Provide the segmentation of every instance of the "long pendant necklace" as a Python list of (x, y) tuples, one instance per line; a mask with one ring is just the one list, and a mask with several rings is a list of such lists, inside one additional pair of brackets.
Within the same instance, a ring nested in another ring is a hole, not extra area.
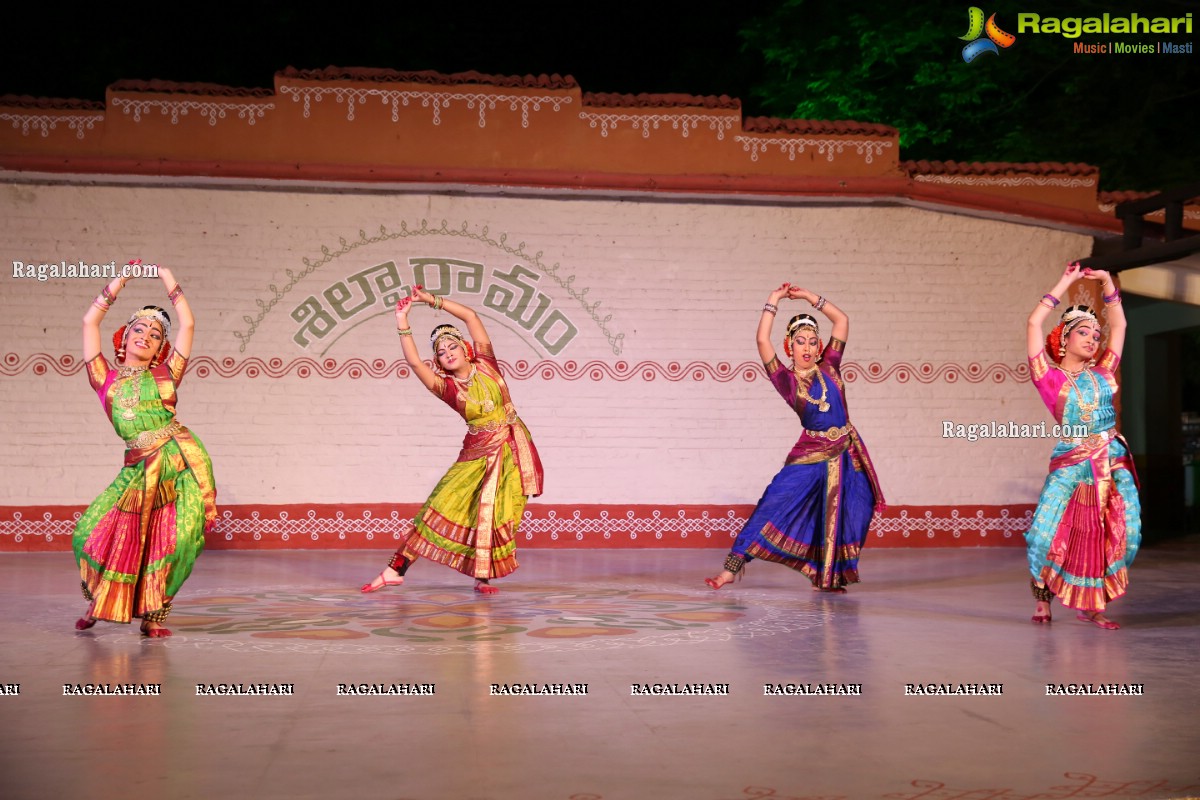
[(121, 394), (117, 403), (118, 407), (122, 409), (121, 418), (127, 421), (132, 421), (136, 419), (135, 411), (140, 403), (140, 388), (141, 374), (145, 371), (146, 367), (119, 367), (119, 374), (122, 380)]
[(1086, 402), (1079, 386), (1076, 382), (1075, 375), (1060, 367), (1075, 391), (1080, 411), (1080, 420), (1086, 423), (1092, 421), (1092, 413), (1098, 409), (1100, 402), (1100, 387), (1094, 374), (1089, 370), (1080, 370), (1089, 376), (1094, 390), (1094, 400), (1090, 403)]
[[(826, 412), (830, 409), (828, 388), (823, 374), (817, 366), (813, 366), (810, 371), (802, 373), (793, 366), (793, 372), (800, 383), (800, 390), (803, 398), (810, 403), (815, 403), (821, 412)], [(804, 385), (803, 378), (810, 378), (811, 372), (815, 372), (817, 378), (822, 390), (822, 395), (819, 399), (813, 397), (808, 393), (811, 386), (811, 378), (808, 385)]]

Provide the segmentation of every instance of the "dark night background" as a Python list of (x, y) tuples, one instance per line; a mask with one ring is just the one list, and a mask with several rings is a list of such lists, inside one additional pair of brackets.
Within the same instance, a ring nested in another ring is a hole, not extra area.
[[(965, 64), (960, 55), (970, 2), (835, 2), (831, 0), (661, 0), (596, 2), (400, 3), (315, 6), (273, 2), (230, 4), (94, 4), (68, 7), (48, 2), (5, 12), (6, 34), (0, 53), (0, 94), (103, 100), (105, 86), (122, 79), (152, 79), (269, 88), (276, 71), (288, 66), (311, 69), (332, 65), (454, 72), (573, 75), (585, 92), (720, 94), (741, 98), (744, 114), (880, 122), (900, 128), (904, 159), (1085, 162), (1100, 166), (1102, 190), (1154, 190), (1199, 180), (1200, 55), (1084, 55), (1071, 53), (1071, 40), (1055, 35), (1023, 35), (1011, 49)], [(1015, 34), (1017, 11), (1062, 17), (1112, 14), (1177, 17), (1193, 12), (1193, 35), (1130, 37), (1129, 41), (1200, 40), (1200, 0), (1006, 2), (980, 6)]]

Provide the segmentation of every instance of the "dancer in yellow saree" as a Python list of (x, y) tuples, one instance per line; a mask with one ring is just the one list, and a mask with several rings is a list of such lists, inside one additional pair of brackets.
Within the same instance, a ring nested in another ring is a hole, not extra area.
[(125, 623), (141, 617), (141, 633), (154, 639), (171, 635), (162, 624), (204, 544), (204, 535), (216, 521), (215, 491), (211, 463), (201, 441), (175, 419), (176, 391), (185, 371), (193, 339), (194, 319), (183, 291), (168, 268), (158, 270), (178, 319), (174, 349), (169, 342), (173, 324), (167, 311), (154, 305), (137, 310), (114, 336), (115, 366), (101, 354), (100, 324), (127, 280), (119, 277), (104, 287), (83, 318), (83, 349), (88, 378), (117, 434), (125, 441), (124, 466), (110, 486), (87, 508), (74, 529), (73, 546), (88, 610), (76, 623), (77, 630), (90, 629), (97, 620)]
[[(419, 286), (396, 306), (396, 321), (405, 359), (421, 383), (467, 421), (467, 432), (459, 458), (438, 483), (414, 520), (414, 531), (391, 558), (387, 567), (371, 582), (362, 587), (363, 593), (402, 584), (405, 572), (416, 559), (423, 556), (476, 579), (475, 591), (489, 595), (499, 590), (489, 582), (516, 570), (516, 532), (528, 497), (542, 493), (543, 469), (529, 431), (517, 414), (485, 328), (474, 309), (429, 293)], [(453, 325), (438, 325), (430, 335), (437, 373), (421, 360), (409, 327), (408, 312), (414, 301), (443, 309), (465, 323), (473, 344)]]

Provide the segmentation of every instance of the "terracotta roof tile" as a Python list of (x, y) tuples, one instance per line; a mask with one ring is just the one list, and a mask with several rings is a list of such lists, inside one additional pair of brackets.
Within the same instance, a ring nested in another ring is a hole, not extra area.
[(1015, 173), (1038, 175), (1099, 175), (1099, 167), (1081, 163), (1037, 162), (1012, 163), (1008, 162), (983, 162), (925, 161), (901, 161), (900, 168), (911, 174), (1001, 175)]
[(1125, 202), (1136, 201), (1156, 194), (1156, 192), (1130, 191), (1103, 191), (1098, 194), (1098, 202), (1101, 204), (1119, 204)]
[(73, 99), (45, 98), (22, 95), (1, 95), (0, 100), (0, 107), (29, 109), (52, 110), (76, 110), (105, 111), (105, 102)]
[(548, 75), (504, 76), (490, 75), (472, 71), (450, 74), (445, 74), (432, 71), (413, 71), (405, 72), (381, 68), (354, 67), (346, 68), (334, 66), (313, 70), (302, 70), (290, 66), (276, 74), (281, 78), (310, 81), (348, 81), (390, 83), (414, 83), (440, 85), (456, 85), (469, 84), (516, 88), (568, 89), (579, 88), (573, 76)]
[(770, 117), (748, 117), (743, 122), (743, 130), (747, 132), (763, 133), (824, 134), (846, 135), (861, 134), (876, 136), (898, 136), (897, 129), (886, 125), (845, 120), (821, 120), (785, 119)]
[(598, 107), (623, 108), (650, 108), (697, 107), (712, 109), (741, 109), (740, 99), (725, 96), (697, 96), (685, 94), (649, 94), (585, 93), (583, 97), (583, 104)]
[(121, 80), (110, 85), (109, 89), (115, 92), (145, 92), (179, 94), (198, 95), (214, 97), (271, 97), (274, 93), (274, 88), (243, 88), (204, 83), (183, 83), (159, 80)]

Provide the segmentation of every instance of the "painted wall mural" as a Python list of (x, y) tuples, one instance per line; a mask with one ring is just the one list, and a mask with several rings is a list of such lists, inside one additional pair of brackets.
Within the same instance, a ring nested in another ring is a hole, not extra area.
[[(173, 267), (197, 313), (197, 341), (180, 394), (180, 420), (203, 439), (214, 459), (221, 512), (211, 547), (385, 548), (410, 528), (412, 514), (460, 448), (463, 423), (424, 392), (401, 355), (390, 313), (396, 300), (417, 284), (476, 309), (487, 326), (520, 413), (532, 431), (546, 466), (546, 493), (527, 507), (520, 534), (526, 547), (726, 547), (799, 433), (798, 421), (770, 386), (757, 356), (753, 337), (765, 295), (782, 280), (801, 281), (847, 308), (853, 325), (843, 369), (853, 421), (869, 444), (890, 506), (872, 525), (872, 546), (1018, 546), (1043, 475), (1049, 444), (1034, 439), (946, 439), (945, 424), (1036, 423), (1044, 419), (1023, 355), (1023, 313), (1044, 288), (1046, 268), (1075, 250), (1079, 236), (918, 209), (703, 202), (595, 196), (519, 196), (246, 187), (109, 186), (0, 184), (0, 237), (19, 244), (20, 261), (159, 259)], [(0, 400), (11, 412), (0, 423), (0, 467), (11, 478), (0, 504), (0, 550), (63, 550), (81, 506), (108, 482), (120, 448), (84, 380), (77, 316), (99, 289), (89, 280), (4, 278), (0, 302)], [(976, 276), (993, 267), (997, 243), (1022, 242), (1005, 283), (981, 292)], [(154, 281), (135, 281), (121, 294), (121, 310), (164, 299)], [(448, 315), (421, 306), (412, 319), (422, 338)], [(795, 302), (780, 317), (810, 310)], [(944, 335), (971, 329), (987, 336)]]
[(264, 319), (302, 280), (331, 264), (342, 265), (341, 258), (359, 254), (359, 249), (416, 237), (463, 238), (481, 243), (501, 257), (520, 260), (507, 269), (448, 256), (415, 254), (400, 261), (388, 260), (349, 275), (304, 298), (290, 310), (290, 318), (299, 325), (291, 339), (302, 348), (324, 355), (342, 335), (369, 317), (389, 312), (400, 297), (410, 294), (413, 285), (421, 285), (434, 294), (478, 295), (480, 304), (514, 322), (548, 356), (560, 355), (579, 334), (578, 326), (541, 288), (543, 280), (561, 290), (603, 333), (615, 356), (621, 353), (624, 335), (609, 328), (613, 315), (600, 316), (601, 300), (588, 301), (590, 287), (577, 287), (575, 274), (561, 275), (560, 263), (543, 264), (541, 251), (529, 254), (525, 243), (510, 244), (506, 233), (492, 237), (487, 226), (474, 230), (466, 221), (454, 230), (445, 221), (433, 228), (425, 219), (412, 229), (403, 221), (395, 232), (381, 226), (374, 236), (360, 230), (358, 240), (339, 239), (338, 247), (320, 246), (321, 258), (304, 257), (302, 271), (285, 270), (289, 280), (283, 287), (269, 286), (272, 298), (258, 301), (259, 314), (243, 318), (249, 327), (234, 334), (240, 340), (239, 351), (243, 352)]

